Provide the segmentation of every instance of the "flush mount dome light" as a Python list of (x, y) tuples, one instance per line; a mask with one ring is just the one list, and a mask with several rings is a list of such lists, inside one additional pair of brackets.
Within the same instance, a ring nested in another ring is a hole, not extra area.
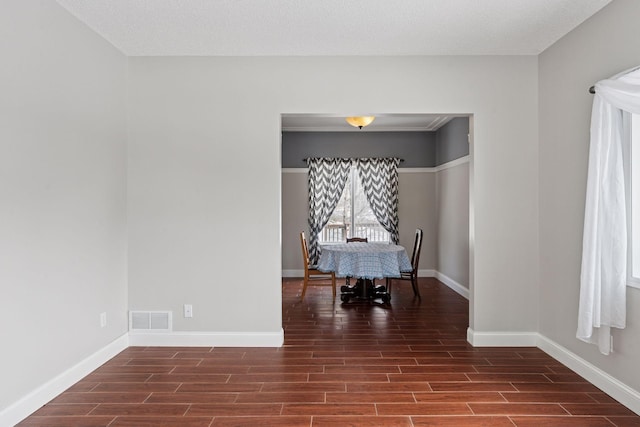
[(345, 120), (351, 125), (360, 129), (370, 124), (374, 121), (375, 117), (373, 116), (355, 116), (353, 117), (347, 117)]

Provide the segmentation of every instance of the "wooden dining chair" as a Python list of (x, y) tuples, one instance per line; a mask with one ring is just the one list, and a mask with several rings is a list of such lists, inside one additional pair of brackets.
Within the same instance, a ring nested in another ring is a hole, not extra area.
[[(304, 299), (308, 284), (323, 286), (332, 286), (333, 296), (335, 299), (336, 295), (336, 281), (334, 272), (327, 273), (319, 271), (316, 266), (310, 263), (308, 247), (304, 231), (300, 233), (301, 244), (304, 266), (304, 278), (303, 289), (301, 299)], [(328, 279), (332, 282), (327, 283)]]
[(416, 231), (413, 250), (411, 261), (412, 268), (412, 272), (401, 272), (401, 278), (387, 278), (387, 290), (390, 294), (391, 285), (394, 280), (399, 280), (410, 281), (414, 292), (414, 295), (420, 298), (420, 294), (418, 284), (418, 268), (421, 248), (423, 235), (423, 231), (419, 227)]
[[(356, 242), (361, 242), (366, 243), (368, 242), (368, 238), (366, 237), (350, 237), (352, 238), (347, 238), (346, 241), (347, 243)], [(348, 288), (350, 285), (350, 276), (347, 276), (345, 282), (345, 284)]]

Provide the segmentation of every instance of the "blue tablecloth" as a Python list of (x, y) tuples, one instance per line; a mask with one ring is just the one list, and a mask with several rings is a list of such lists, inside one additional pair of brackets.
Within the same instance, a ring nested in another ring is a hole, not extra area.
[(322, 272), (335, 272), (337, 276), (342, 277), (346, 276), (370, 279), (388, 277), (400, 277), (400, 272), (411, 272), (412, 266), (404, 247), (397, 245), (392, 245), (384, 243), (370, 243), (355, 242), (350, 243), (331, 245), (322, 245), (320, 258), (317, 267)]

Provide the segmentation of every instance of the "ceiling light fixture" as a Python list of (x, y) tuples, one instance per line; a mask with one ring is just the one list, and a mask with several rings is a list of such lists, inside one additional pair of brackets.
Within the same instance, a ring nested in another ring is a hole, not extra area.
[(346, 117), (346, 121), (351, 125), (360, 129), (370, 124), (374, 121), (375, 117), (373, 116), (355, 116), (353, 117)]

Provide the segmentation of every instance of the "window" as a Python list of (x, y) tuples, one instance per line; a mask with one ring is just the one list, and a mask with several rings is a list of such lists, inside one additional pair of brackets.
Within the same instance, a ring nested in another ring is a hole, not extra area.
[(629, 253), (628, 274), (629, 276), (628, 285), (635, 287), (640, 288), (640, 114), (631, 114), (630, 126), (629, 127), (631, 159), (630, 161), (631, 165), (630, 205), (629, 236)]
[(320, 243), (334, 243), (345, 242), (347, 237), (366, 237), (369, 242), (389, 242), (390, 237), (389, 233), (380, 224), (377, 220), (368, 202), (360, 181), (356, 167), (352, 167), (346, 184), (340, 199), (336, 208), (332, 214), (329, 221), (320, 234), (319, 239)]

